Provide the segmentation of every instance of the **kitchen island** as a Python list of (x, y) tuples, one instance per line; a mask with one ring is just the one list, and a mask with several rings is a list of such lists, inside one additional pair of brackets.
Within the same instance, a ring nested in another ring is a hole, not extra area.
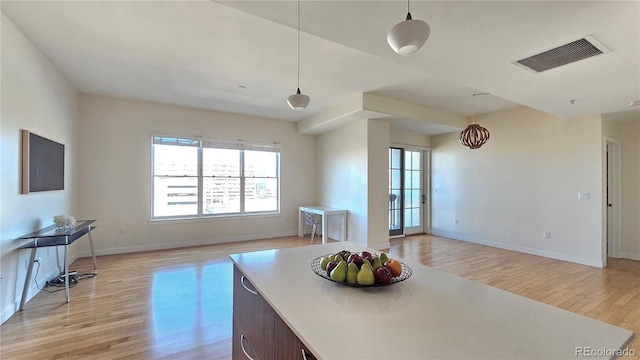
[(234, 265), (234, 359), (252, 358), (261, 360), (310, 359), (314, 358), (327, 360), (354, 359), (574, 359), (587, 349), (601, 350), (589, 359), (610, 359), (617, 349), (623, 350), (633, 338), (633, 332), (410, 261), (399, 259), (413, 269), (413, 275), (408, 280), (389, 286), (366, 289), (350, 287), (334, 283), (318, 276), (311, 271), (310, 264), (316, 257), (345, 249), (351, 251), (372, 250), (350, 241), (231, 255)]

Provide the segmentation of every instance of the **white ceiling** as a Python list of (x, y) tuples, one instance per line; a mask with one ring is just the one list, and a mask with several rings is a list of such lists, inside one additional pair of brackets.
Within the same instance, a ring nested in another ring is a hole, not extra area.
[[(432, 34), (419, 53), (405, 57), (395, 54), (386, 43), (386, 32), (406, 16), (406, 1), (301, 1), (301, 91), (311, 96), (311, 104), (304, 111), (292, 111), (285, 101), (296, 89), (296, 1), (76, 1), (1, 1), (2, 11), (81, 92), (145, 100), (295, 121), (318, 113), (360, 93), (366, 93), (467, 116), (475, 112), (471, 105), (472, 94), (486, 92), (492, 95), (476, 97), (475, 114), (507, 109), (521, 104), (569, 119), (605, 113), (631, 112), (631, 117), (640, 117), (640, 108), (627, 106), (632, 101), (640, 99), (640, 1), (411, 1), (411, 12), (414, 18), (429, 22)], [(511, 63), (517, 60), (581, 38), (590, 34), (612, 52), (535, 75)], [(397, 127), (429, 134), (450, 131), (415, 119), (394, 119)]]

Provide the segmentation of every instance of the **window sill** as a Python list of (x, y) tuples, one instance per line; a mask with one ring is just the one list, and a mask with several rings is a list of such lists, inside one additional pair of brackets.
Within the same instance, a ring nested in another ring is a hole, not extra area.
[(268, 213), (259, 213), (243, 214), (223, 215), (207, 216), (197, 217), (175, 217), (169, 218), (149, 219), (149, 223), (153, 225), (171, 224), (182, 223), (187, 223), (209, 221), (223, 221), (246, 220), (254, 219), (275, 218), (281, 217), (281, 212), (270, 212)]

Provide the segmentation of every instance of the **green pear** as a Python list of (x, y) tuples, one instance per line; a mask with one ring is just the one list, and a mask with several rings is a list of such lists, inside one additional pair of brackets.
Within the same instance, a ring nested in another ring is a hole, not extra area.
[(322, 269), (322, 270), (326, 270), (327, 264), (333, 259), (330, 257), (323, 257), (321, 260), (320, 265)]
[(382, 267), (381, 259), (377, 256), (375, 257), (374, 257), (372, 265), (374, 271), (381, 267)]
[(364, 259), (363, 263), (360, 268), (362, 269), (364, 267), (369, 267), (372, 272), (373, 270), (373, 268), (371, 264), (368, 260), (369, 259)]
[(388, 260), (388, 255), (386, 253), (382, 252), (379, 256), (380, 260), (380, 263), (383, 264)]
[(366, 266), (367, 265), (363, 265), (358, 273), (356, 277), (357, 284), (362, 285), (373, 285), (375, 282), (375, 277), (370, 265)]
[(343, 261), (345, 261), (345, 259), (343, 259), (340, 253), (338, 253), (334, 255), (333, 260), (334, 261), (338, 262)]
[(342, 282), (345, 281), (347, 274), (347, 264), (344, 260), (339, 262), (337, 266), (331, 271), (330, 275), (331, 279), (338, 282)]
[(354, 263), (352, 262), (348, 264), (346, 278), (346, 282), (350, 284), (357, 284), (357, 275), (359, 271), (358, 266)]

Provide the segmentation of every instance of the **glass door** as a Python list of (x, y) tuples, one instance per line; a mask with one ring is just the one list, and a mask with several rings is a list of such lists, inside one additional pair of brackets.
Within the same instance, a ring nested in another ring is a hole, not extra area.
[(403, 200), (402, 196), (403, 192), (403, 161), (404, 149), (398, 148), (390, 148), (389, 151), (389, 236), (396, 236), (404, 234), (403, 227)]
[(404, 154), (404, 234), (407, 235), (424, 232), (423, 221), (423, 211), (426, 200), (423, 190), (423, 151), (419, 150), (411, 150), (405, 149)]
[(405, 149), (392, 146), (389, 150), (389, 236), (395, 236), (425, 233), (425, 207), (427, 200), (425, 193), (425, 169), (427, 165), (424, 150), (414, 149)]

